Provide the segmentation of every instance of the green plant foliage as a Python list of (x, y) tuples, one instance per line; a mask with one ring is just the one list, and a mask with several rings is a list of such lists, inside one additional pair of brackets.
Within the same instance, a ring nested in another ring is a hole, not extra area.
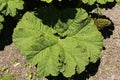
[(1, 13), (3, 13), (5, 15), (15, 16), (17, 12), (16, 10), (19, 9), (17, 10), (22, 10), (23, 8), (23, 4), (25, 3), (21, 0), (0, 0), (0, 9)]
[[(89, 62), (93, 62), (93, 63), (97, 61), (99, 57), (100, 51), (102, 50), (103, 44), (103, 38), (101, 34), (97, 29), (92, 19), (88, 19), (87, 13), (82, 9), (75, 9), (76, 13), (75, 14), (73, 18), (68, 19), (68, 17), (69, 17), (73, 16), (74, 12), (73, 9), (65, 9), (65, 11), (58, 11), (58, 12), (59, 14), (55, 14), (57, 13), (57, 10), (53, 9), (50, 9), (54, 16), (58, 16), (58, 19), (54, 18), (53, 18), (52, 22), (53, 21), (55, 20), (56, 24), (54, 25), (49, 26), (44, 23), (43, 19), (41, 19), (35, 16), (34, 13), (30, 12), (26, 12), (18, 24), (14, 31), (13, 36), (13, 41), (15, 44), (20, 50), (34, 66), (35, 65), (37, 64), (38, 75), (41, 76), (47, 76), (49, 75), (56, 76), (61, 72), (65, 77), (69, 77), (75, 74), (76, 70), (79, 74), (80, 73), (85, 70), (85, 66), (89, 64)], [(67, 36), (65, 36), (61, 35), (62, 33)], [(61, 28), (62, 26), (63, 30), (61, 32)], [(49, 21), (50, 19), (46, 17)], [(43, 11), (41, 10), (41, 12), (45, 12)], [(68, 12), (72, 12), (68, 14)], [(48, 14), (50, 14), (49, 11)], [(40, 15), (43, 16), (45, 15)], [(67, 25), (67, 29), (66, 27)]]
[(110, 20), (102, 18), (96, 18), (95, 17), (94, 22), (99, 30), (100, 30), (111, 25), (112, 24)]
[(0, 80), (15, 80), (13, 76), (0, 76)]
[(47, 3), (51, 3), (53, 1), (51, 0), (40, 0)]
[[(108, 2), (114, 2), (114, 0), (79, 0), (86, 4), (92, 5), (96, 2), (102, 4), (106, 4)], [(54, 0), (40, 0), (47, 3), (50, 3)], [(116, 0), (116, 2), (120, 2), (120, 0)], [(58, 0), (60, 2), (63, 0)], [(71, 1), (73, 0), (69, 0), (67, 1)]]
[(86, 4), (92, 5), (96, 2), (102, 4), (106, 4), (108, 2), (112, 2), (117, 1), (115, 2), (120, 2), (120, 0), (82, 0), (83, 3), (88, 3)]
[(115, 0), (119, 3), (120, 3), (120, 0)]
[(62, 37), (67, 36), (71, 36), (77, 33), (82, 27), (80, 27), (80, 25), (82, 26), (86, 25), (86, 23), (90, 21), (90, 17), (88, 20), (88, 14), (83, 10), (68, 8), (64, 10), (61, 10), (59, 11), (55, 9), (57, 8), (53, 7), (49, 7), (45, 8), (40, 8), (36, 15), (38, 14), (39, 16), (40, 14), (39, 18), (42, 19), (42, 22), (47, 25), (51, 27), (55, 30), (56, 30), (56, 33)]
[[(50, 3), (54, 0), (40, 0), (47, 3)], [(58, 0), (60, 2), (63, 0)]]
[(0, 32), (3, 27), (2, 23), (1, 22), (5, 21), (4, 20), (4, 18), (1, 14), (0, 16)]
[(82, 0), (83, 3), (86, 3), (90, 5), (94, 4), (96, 2), (102, 4), (104, 4), (108, 2), (114, 2), (114, 0)]

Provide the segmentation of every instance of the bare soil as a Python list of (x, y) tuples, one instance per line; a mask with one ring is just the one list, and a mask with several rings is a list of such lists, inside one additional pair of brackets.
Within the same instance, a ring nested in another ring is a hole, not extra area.
[[(104, 44), (105, 50), (103, 50), (100, 56), (101, 59), (100, 64), (98, 70), (98, 71), (95, 75), (95, 76), (90, 78), (90, 80), (120, 80), (120, 5), (117, 5), (111, 9), (106, 10), (102, 10), (102, 13), (111, 19), (114, 24), (114, 30), (111, 32), (113, 32), (110, 37), (109, 37), (104, 40)], [(112, 30), (110, 29), (109, 29), (110, 31)]]
[[(104, 36), (108, 36), (104, 38), (104, 45), (105, 49), (101, 52), (100, 59), (96, 64), (95, 63), (97, 69), (93, 69), (96, 68), (90, 65), (89, 71), (90, 69), (92, 73), (93, 71), (93, 74), (87, 74), (88, 75), (90, 80), (120, 80), (120, 5), (117, 5), (112, 8), (107, 10), (102, 10), (103, 15), (105, 15), (111, 19), (113, 23), (113, 26), (111, 28), (107, 28), (108, 31), (102, 31), (105, 32)], [(0, 75), (6, 75), (10, 74), (15, 76), (16, 80), (36, 80), (38, 79), (35, 79), (35, 75), (33, 75), (36, 71), (35, 67), (33, 67), (27, 63), (26, 58), (22, 55), (21, 55), (19, 50), (15, 47), (13, 43), (10, 44), (5, 46), (3, 50), (0, 51)], [(82, 78), (81, 79), (81, 73), (80, 76), (75, 76), (74, 80), (86, 80)], [(47, 80), (47, 78), (40, 78), (39, 80)], [(66, 80), (64, 79), (49, 79), (52, 80)], [(83, 73), (82, 77), (86, 76), (87, 75)], [(109, 32), (109, 36), (108, 34)], [(71, 80), (73, 80), (72, 78)], [(33, 79), (30, 79), (31, 78)]]

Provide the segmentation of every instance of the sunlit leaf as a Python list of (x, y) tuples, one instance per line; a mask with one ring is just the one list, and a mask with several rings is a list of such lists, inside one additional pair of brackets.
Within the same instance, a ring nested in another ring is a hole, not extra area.
[(21, 0), (0, 0), (0, 9), (1, 13), (5, 14), (6, 15), (15, 16), (17, 12), (17, 8), (19, 10), (21, 10), (23, 9), (23, 5), (25, 3)]
[[(101, 34), (98, 30), (92, 19), (88, 18), (86, 11), (82, 9), (70, 9), (70, 8), (65, 11), (61, 11), (61, 13), (57, 12), (58, 11), (53, 8), (51, 9), (50, 10), (54, 13), (51, 15), (56, 15), (57, 18), (53, 18), (54, 23), (55, 21), (54, 25), (49, 26), (43, 22), (44, 19), (41, 19), (35, 16), (34, 13), (30, 12), (25, 13), (23, 17), (17, 25), (17, 26), (14, 31), (13, 37), (13, 41), (18, 48), (19, 48), (23, 55), (25, 55), (30, 62), (35, 65), (37, 64), (38, 75), (41, 76), (50, 76), (48, 75), (57, 76), (60, 72), (66, 77), (70, 77), (75, 74), (76, 70), (79, 74), (80, 73), (85, 70), (85, 66), (89, 64), (89, 62), (91, 62), (95, 63), (98, 59), (103, 46), (103, 38)], [(66, 35), (63, 39), (63, 35), (61, 39), (61, 34), (65, 34)], [(63, 32), (59, 31), (63, 28), (64, 31)], [(72, 12), (67, 15), (68, 13), (66, 11), (70, 12)], [(48, 20), (47, 16), (46, 17)], [(66, 27), (67, 25), (67, 29)], [(56, 28), (57, 26), (57, 30)]]

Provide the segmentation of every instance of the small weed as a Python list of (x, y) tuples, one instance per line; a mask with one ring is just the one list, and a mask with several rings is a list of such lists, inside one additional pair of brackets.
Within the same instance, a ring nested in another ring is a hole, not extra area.
[(7, 72), (8, 74), (9, 70), (6, 66), (1, 66), (0, 69), (1, 72)]
[(27, 73), (26, 76), (28, 80), (29, 78), (29, 80), (33, 78), (33, 73)]
[(110, 50), (105, 52), (107, 53), (105, 54), (111, 55), (112, 53), (112, 51)]
[(14, 64), (14, 63), (18, 62), (18, 58), (16, 57), (12, 59), (12, 63)]
[(117, 35), (113, 35), (112, 38), (115, 39), (119, 39), (120, 37)]

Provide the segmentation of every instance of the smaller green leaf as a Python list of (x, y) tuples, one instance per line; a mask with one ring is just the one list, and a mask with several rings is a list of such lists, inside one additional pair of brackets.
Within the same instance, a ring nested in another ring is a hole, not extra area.
[(1, 14), (0, 16), (0, 22), (3, 22), (4, 20), (4, 18)]
[(15, 16), (17, 12), (17, 9), (20, 10), (24, 9), (23, 8), (23, 4), (25, 3), (21, 0), (3, 0), (1, 1), (0, 2), (0, 9), (1, 13), (6, 14), (4, 15), (8, 16), (6, 15)]
[(69, 8), (67, 9), (66, 9), (60, 12), (59, 17), (60, 15), (60, 18), (58, 22), (54, 27), (54, 28), (58, 33), (59, 35), (63, 37), (66, 36), (71, 36), (75, 34), (81, 30), (86, 24), (87, 23), (89, 23), (85, 21), (87, 20), (90, 21), (87, 19), (88, 15), (85, 10), (81, 9), (75, 9)]
[(98, 3), (102, 4), (106, 4), (108, 2), (114, 2), (114, 0), (97, 0)]
[(115, 0), (119, 3), (120, 3), (120, 0)]
[(51, 3), (53, 1), (51, 0), (40, 0), (47, 3)]
[(82, 0), (82, 2), (90, 5), (94, 4), (95, 0)]
[(4, 20), (4, 18), (1, 14), (0, 16), (0, 31), (3, 27), (3, 24), (1, 22), (5, 21)]
[(82, 2), (87, 4), (92, 5), (96, 2), (102, 4), (106, 4), (108, 2), (114, 2), (114, 0), (82, 0)]

